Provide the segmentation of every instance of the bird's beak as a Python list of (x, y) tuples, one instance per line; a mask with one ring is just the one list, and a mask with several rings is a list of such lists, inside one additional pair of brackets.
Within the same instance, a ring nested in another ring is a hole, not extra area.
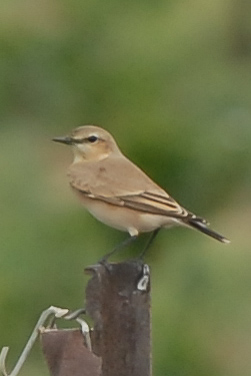
[(52, 139), (52, 141), (63, 143), (68, 145), (72, 145), (73, 143), (73, 139), (71, 137), (67, 136), (65, 137), (57, 137)]

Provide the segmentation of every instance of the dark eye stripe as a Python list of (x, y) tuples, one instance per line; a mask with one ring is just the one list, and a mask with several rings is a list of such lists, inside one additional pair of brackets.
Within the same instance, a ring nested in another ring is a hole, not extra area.
[(93, 143), (98, 140), (98, 137), (94, 135), (90, 136), (88, 138), (76, 139), (73, 138), (71, 139), (73, 143), (77, 144), (81, 144), (85, 142), (88, 142)]
[(79, 144), (83, 143), (85, 139), (76, 139), (72, 138), (73, 143), (75, 144)]

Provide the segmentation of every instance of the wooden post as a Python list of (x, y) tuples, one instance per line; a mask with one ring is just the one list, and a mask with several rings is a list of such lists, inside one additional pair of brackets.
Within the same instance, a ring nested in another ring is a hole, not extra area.
[(93, 352), (102, 358), (102, 376), (151, 376), (152, 372), (151, 357), (151, 325), (150, 302), (150, 291), (149, 270), (148, 266), (138, 261), (131, 261), (117, 264), (100, 264), (87, 268), (86, 272), (91, 273), (92, 277), (88, 283), (86, 290), (86, 309), (88, 314), (92, 317), (94, 324), (92, 339)]

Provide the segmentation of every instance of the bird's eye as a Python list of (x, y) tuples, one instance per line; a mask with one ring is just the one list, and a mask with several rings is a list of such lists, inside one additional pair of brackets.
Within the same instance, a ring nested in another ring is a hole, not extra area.
[(88, 139), (89, 142), (93, 143), (98, 140), (97, 136), (93, 135), (91, 136), (89, 136)]

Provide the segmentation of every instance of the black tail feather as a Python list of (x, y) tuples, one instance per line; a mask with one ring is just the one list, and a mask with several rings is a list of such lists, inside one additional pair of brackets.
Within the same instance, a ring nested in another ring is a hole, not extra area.
[(223, 236), (216, 232), (212, 230), (208, 227), (207, 226), (206, 222), (201, 219), (202, 218), (194, 217), (193, 216), (189, 218), (188, 223), (190, 226), (198, 230), (215, 239), (223, 243), (230, 243), (230, 240), (229, 240)]

